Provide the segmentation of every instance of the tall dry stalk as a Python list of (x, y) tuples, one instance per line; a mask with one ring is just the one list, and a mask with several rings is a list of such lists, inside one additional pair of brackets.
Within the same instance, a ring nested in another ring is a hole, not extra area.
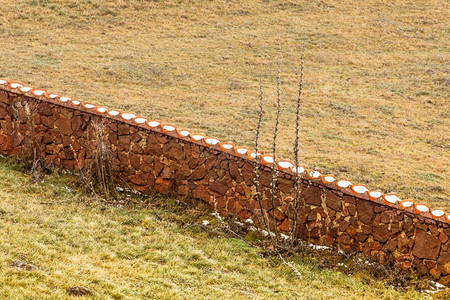
[(278, 177), (278, 170), (276, 167), (276, 157), (277, 143), (276, 145), (281, 110), (281, 71), (279, 65), (278, 69), (277, 80), (277, 102), (276, 119), (273, 138), (273, 147), (272, 151), (274, 162), (272, 165), (272, 173), (271, 194), (272, 210), (272, 214), (274, 225), (274, 232), (277, 233), (277, 223), (275, 215), (275, 190)]
[(116, 193), (115, 187), (113, 179), (113, 172), (111, 163), (112, 161), (111, 153), (106, 144), (105, 127), (104, 123), (92, 122), (93, 129), (94, 141), (96, 140), (97, 146), (92, 156), (93, 170), (94, 179), (100, 192), (104, 195), (107, 200), (110, 200), (114, 198)]
[(303, 82), (304, 72), (303, 74), (304, 66), (304, 53), (303, 49), (301, 54), (300, 63), (300, 73), (298, 93), (297, 99), (296, 118), (296, 133), (294, 147), (295, 172), (295, 215), (293, 227), (292, 232), (292, 241), (294, 244), (296, 234), (296, 230), (298, 222), (299, 201), (300, 179), (298, 171), (299, 163), (299, 135), (300, 117), (301, 105), (303, 86)]
[(23, 152), (26, 158), (31, 161), (30, 172), (32, 176), (32, 181), (35, 183), (40, 183), (43, 181), (45, 165), (43, 160), (41, 147), (36, 138), (35, 126), (36, 110), (36, 104), (30, 105), (29, 101), (24, 103), (24, 109), (27, 119), (27, 138), (23, 139), (25, 140)]
[(254, 182), (256, 190), (256, 195), (265, 228), (271, 237), (272, 235), (270, 229), (267, 222), (262, 204), (262, 199), (261, 194), (259, 190), (259, 181), (260, 173), (258, 161), (259, 161), (259, 157), (258, 153), (259, 147), (259, 139), (262, 121), (264, 110), (263, 112), (264, 101), (264, 97), (262, 83), (262, 76), (260, 76), (260, 98), (259, 113), (258, 120), (255, 137), (255, 152), (254, 169), (254, 173), (255, 177)]

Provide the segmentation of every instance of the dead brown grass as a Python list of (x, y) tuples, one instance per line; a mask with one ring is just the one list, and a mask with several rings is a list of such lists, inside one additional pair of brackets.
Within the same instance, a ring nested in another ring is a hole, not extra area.
[[(386, 191), (398, 191), (401, 196), (424, 200), (436, 206), (450, 208), (450, 162), (449, 41), (449, 5), (447, 1), (250, 1), (243, 3), (239, 1), (170, 1), (32, 0), (0, 1), (0, 76), (6, 76), (84, 100), (89, 100), (160, 119), (241, 144), (252, 145), (256, 115), (254, 103), (258, 97), (258, 79), (261, 72), (272, 109), (268, 111), (267, 119), (275, 120), (277, 62), (282, 59), (283, 83), (283, 99), (291, 99), (284, 107), (279, 136), (279, 152), (286, 157), (293, 157), (291, 152), (294, 132), (296, 85), (301, 46), (305, 44), (305, 81), (302, 126), (301, 158), (304, 163), (352, 180)], [(269, 150), (273, 123), (263, 126), (262, 148)]]

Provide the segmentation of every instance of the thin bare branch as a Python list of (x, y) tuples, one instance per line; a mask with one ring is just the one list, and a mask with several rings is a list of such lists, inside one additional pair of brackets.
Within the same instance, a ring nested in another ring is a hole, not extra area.
[(277, 83), (277, 102), (276, 119), (273, 138), (273, 145), (272, 154), (274, 159), (274, 163), (272, 165), (272, 176), (271, 191), (272, 213), (274, 225), (274, 232), (277, 233), (277, 224), (275, 214), (275, 189), (278, 177), (278, 170), (276, 167), (276, 157), (277, 143), (276, 145), (281, 110), (281, 71), (280, 66), (278, 66)]
[(304, 67), (304, 48), (301, 54), (300, 65), (300, 73), (298, 95), (297, 99), (296, 118), (296, 134), (294, 148), (295, 172), (295, 215), (293, 227), (292, 232), (292, 239), (293, 243), (295, 240), (297, 223), (298, 223), (299, 198), (300, 183), (299, 180), (300, 180), (298, 171), (299, 161), (299, 136), (300, 118), (301, 104), (303, 87)]
[(264, 97), (262, 85), (262, 76), (260, 76), (260, 98), (259, 113), (257, 126), (256, 130), (255, 141), (255, 150), (254, 169), (254, 173), (255, 177), (254, 182), (256, 190), (256, 195), (263, 221), (266, 231), (268, 231), (270, 236), (272, 236), (270, 233), (270, 229), (268, 225), (262, 204), (262, 199), (261, 194), (259, 190), (259, 184), (260, 170), (258, 162), (259, 161), (259, 157), (258, 153), (259, 149), (259, 139), (262, 121), (264, 110), (263, 112), (264, 101)]

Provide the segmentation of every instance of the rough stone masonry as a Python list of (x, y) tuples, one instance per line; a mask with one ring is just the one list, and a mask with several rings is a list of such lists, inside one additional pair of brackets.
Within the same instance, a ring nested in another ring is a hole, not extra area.
[[(27, 88), (24, 84), (0, 79), (0, 153), (11, 156), (24, 156), (35, 148), (46, 162), (76, 171), (83, 168), (92, 157), (98, 143), (94, 133), (94, 124), (103, 124), (105, 141), (111, 152), (114, 176), (127, 184), (132, 188), (145, 193), (155, 190), (163, 194), (171, 193), (201, 200), (213, 207), (215, 198), (218, 211), (224, 215), (236, 215), (240, 220), (252, 219), (257, 223), (261, 214), (254, 187), (254, 162), (247, 152), (238, 153), (235, 148), (209, 141), (204, 136), (184, 133), (171, 124), (166, 125), (158, 121), (149, 121), (132, 113), (126, 113), (48, 93), (44, 90)], [(386, 195), (375, 198), (367, 191), (358, 193), (352, 184), (342, 188), (336, 180), (325, 180), (324, 175), (314, 176), (313, 172), (306, 171), (300, 175), (301, 204), (298, 213), (297, 238), (304, 239), (312, 243), (329, 246), (336, 246), (348, 253), (361, 252), (377, 261), (388, 264), (397, 264), (404, 269), (415, 268), (420, 275), (429, 274), (444, 284), (450, 284), (450, 228), (447, 215), (432, 214), (431, 209), (420, 209), (418, 205), (387, 201)], [(262, 204), (264, 212), (268, 214), (271, 228), (275, 226), (282, 232), (290, 232), (296, 218), (293, 198), (295, 177), (292, 168), (280, 168), (274, 206), (271, 200), (272, 164), (261, 163), (260, 191), (263, 197)]]

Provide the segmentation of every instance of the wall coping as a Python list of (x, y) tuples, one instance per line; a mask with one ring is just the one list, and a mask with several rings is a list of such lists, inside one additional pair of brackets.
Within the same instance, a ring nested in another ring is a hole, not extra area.
[(303, 165), (296, 166), (292, 160), (278, 158), (258, 150), (258, 155), (248, 147), (236, 145), (232, 142), (222, 142), (214, 137), (209, 137), (201, 133), (193, 133), (189, 128), (178, 128), (175, 124), (167, 123), (157, 120), (144, 117), (132, 112), (128, 112), (74, 99), (57, 93), (51, 93), (44, 89), (31, 87), (21, 82), (0, 78), (0, 90), (26, 96), (40, 102), (44, 102), (81, 111), (88, 114), (100, 116), (114, 121), (128, 124), (145, 131), (151, 131), (183, 142), (197, 145), (214, 153), (222, 153), (232, 159), (247, 161), (253, 163), (256, 157), (262, 157), (258, 163), (261, 168), (270, 169), (275, 165), (282, 177), (295, 180), (295, 171), (302, 182), (312, 183), (328, 189), (342, 196), (349, 195), (397, 210), (399, 212), (439, 223), (445, 227), (450, 227), (450, 214), (441, 209), (433, 209), (426, 203), (416, 203), (410, 199), (401, 200), (396, 193), (384, 193), (380, 190), (370, 190), (365, 184), (354, 184), (348, 179), (338, 179), (332, 174), (322, 174), (319, 170), (309, 169)]

